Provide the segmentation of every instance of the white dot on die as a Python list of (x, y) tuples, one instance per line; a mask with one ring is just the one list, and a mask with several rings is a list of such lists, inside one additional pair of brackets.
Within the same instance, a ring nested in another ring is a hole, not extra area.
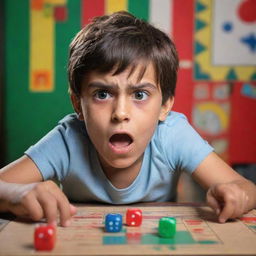
[(38, 236), (39, 238), (43, 238), (44, 236), (44, 234), (43, 233), (39, 233)]
[(48, 230), (48, 234), (51, 235), (53, 234), (53, 230), (49, 229), (51, 230)]
[(112, 220), (111, 222), (110, 220), (109, 225), (112, 226), (113, 224)]
[(135, 218), (135, 215), (133, 214), (130, 216), (133, 218)]

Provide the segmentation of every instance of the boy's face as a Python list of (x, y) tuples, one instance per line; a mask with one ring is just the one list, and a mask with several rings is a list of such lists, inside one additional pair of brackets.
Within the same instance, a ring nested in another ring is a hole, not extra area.
[(123, 72), (117, 75), (112, 75), (112, 72), (104, 74), (96, 72), (91, 72), (87, 77), (83, 84), (83, 91), (80, 99), (76, 100), (72, 97), (73, 104), (77, 112), (81, 112), (86, 125), (88, 134), (98, 153), (103, 168), (129, 168), (141, 161), (144, 151), (152, 136), (159, 120), (163, 121), (172, 107), (173, 99), (169, 100), (162, 106), (162, 96), (160, 86), (156, 84), (154, 68), (152, 64), (148, 65), (142, 78), (138, 80), (139, 75), (142, 67), (138, 65), (130, 75), (131, 68), (128, 68)]

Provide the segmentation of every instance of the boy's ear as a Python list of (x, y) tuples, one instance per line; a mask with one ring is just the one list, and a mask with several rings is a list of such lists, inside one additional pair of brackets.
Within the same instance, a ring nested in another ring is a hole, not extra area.
[(164, 121), (171, 110), (173, 106), (174, 102), (174, 98), (173, 96), (169, 98), (168, 98), (164, 104), (162, 105), (159, 117), (159, 121)]
[(79, 120), (82, 120), (80, 121), (84, 120), (82, 111), (80, 102), (80, 98), (73, 93), (71, 93), (70, 96), (73, 107), (78, 116)]

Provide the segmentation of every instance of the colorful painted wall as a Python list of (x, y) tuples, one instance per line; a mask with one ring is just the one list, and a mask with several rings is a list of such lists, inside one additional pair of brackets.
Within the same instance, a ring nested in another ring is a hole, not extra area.
[(172, 37), (177, 46), (180, 58), (180, 68), (175, 106), (175, 110), (185, 113), (194, 126), (216, 149), (223, 158), (231, 163), (256, 163), (256, 33), (255, 0), (98, 0), (5, 0), (5, 12), (6, 16), (5, 33), (5, 54), (6, 52), (4, 125), (6, 145), (6, 161), (9, 162), (22, 155), (25, 149), (34, 143), (48, 131), (66, 114), (72, 111), (67, 91), (68, 87), (66, 69), (68, 46), (71, 40), (81, 27), (87, 24), (92, 17), (120, 10), (127, 10), (137, 16), (149, 21), (165, 31)]

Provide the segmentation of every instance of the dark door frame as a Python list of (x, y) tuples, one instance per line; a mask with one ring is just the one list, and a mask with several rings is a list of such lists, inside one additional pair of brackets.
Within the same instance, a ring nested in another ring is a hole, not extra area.
[(5, 30), (5, 26), (4, 22), (5, 18), (5, 1), (0, 1), (0, 168), (4, 166), (5, 164), (5, 154), (6, 152), (4, 130), (4, 106), (5, 108), (4, 99), (4, 75), (5, 71), (4, 58), (4, 50), (5, 42), (4, 38)]

